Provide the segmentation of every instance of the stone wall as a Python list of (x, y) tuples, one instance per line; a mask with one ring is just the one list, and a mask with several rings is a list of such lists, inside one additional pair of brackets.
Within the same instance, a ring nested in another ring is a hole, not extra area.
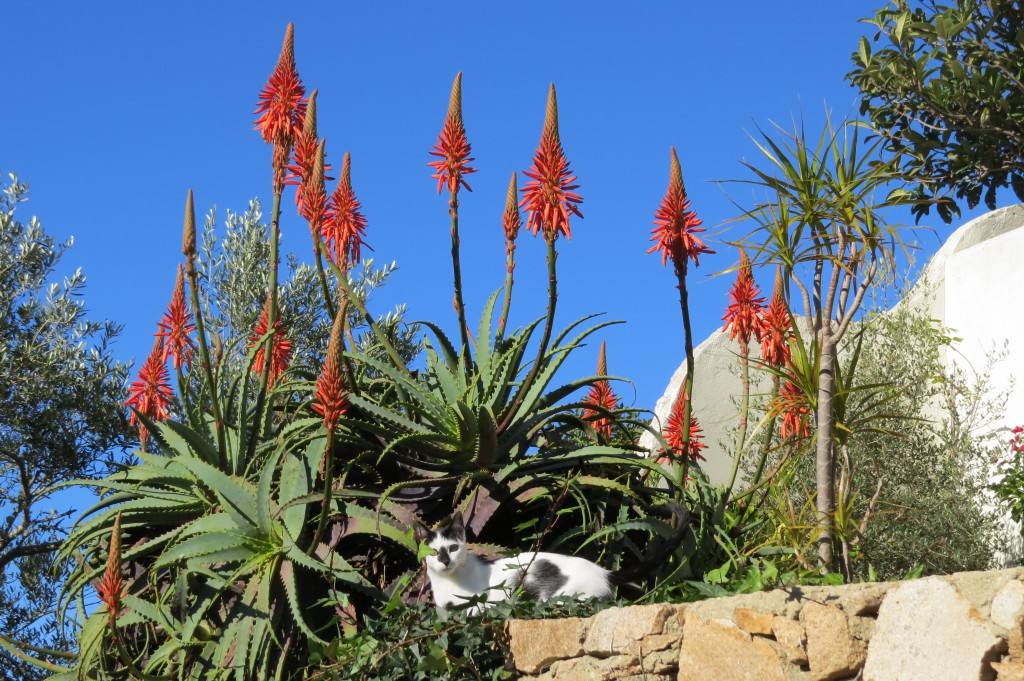
[(976, 680), (1024, 681), (1024, 567), (1007, 570), (966, 573), (894, 583), (871, 583), (832, 587), (796, 587), (680, 605), (661, 604), (607, 609), (588, 619), (513, 621), (506, 624), (511, 664), (525, 678), (593, 681), (609, 679), (702, 681), (727, 680), (779, 681), (861, 679), (868, 681), (965, 681)]

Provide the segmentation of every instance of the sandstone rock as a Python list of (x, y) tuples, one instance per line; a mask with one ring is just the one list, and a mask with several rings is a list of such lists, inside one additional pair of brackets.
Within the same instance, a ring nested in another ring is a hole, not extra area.
[(526, 674), (536, 674), (556, 661), (575, 657), (583, 654), (582, 642), (585, 632), (584, 620), (577, 618), (546, 620), (513, 620), (506, 623), (506, 632), (509, 642), (510, 653), (515, 669)]
[(1024, 681), (1024, 666), (1019, 663), (992, 663), (992, 668), (998, 676), (998, 681)]
[(678, 681), (706, 681), (710, 679), (718, 679), (734, 681), (784, 681), (783, 664), (773, 648), (765, 639), (755, 638), (728, 622), (716, 621), (705, 622), (688, 612), (685, 619), (683, 640), (680, 653)]
[(617, 655), (604, 658), (584, 657), (565, 660), (554, 663), (548, 672), (536, 678), (536, 681), (672, 681), (676, 678), (676, 659), (667, 665), (645, 660), (643, 665), (638, 658), (631, 655)]
[(861, 669), (865, 660), (865, 648), (864, 643), (853, 638), (850, 632), (846, 614), (838, 608), (808, 601), (803, 607), (801, 617), (806, 634), (807, 646), (807, 656), (812, 677), (816, 681), (831, 681), (854, 675)]
[(864, 676), (865, 681), (944, 681), (965, 681), (995, 678), (991, 664), (1005, 649), (1006, 643), (991, 632), (973, 605), (942, 577), (930, 577), (900, 584), (887, 593), (880, 609), (875, 631), (868, 647)]
[(991, 665), (998, 675), (998, 681), (1024, 681), (1024, 664), (1016, 662), (995, 662)]
[(1013, 661), (1024, 662), (1024, 620), (1013, 627), (1009, 629), (1008, 638), (1008, 654)]
[(777, 616), (772, 619), (772, 632), (785, 653), (788, 661), (794, 665), (802, 667), (808, 664), (806, 648), (806, 637), (803, 627), (796, 621), (785, 617)]
[(1016, 580), (1011, 580), (1004, 585), (994, 597), (991, 604), (991, 620), (996, 624), (1008, 630), (1019, 626), (1024, 610), (1024, 584)]
[(745, 608), (736, 608), (734, 617), (736, 625), (741, 629), (751, 634), (764, 635), (772, 635), (772, 615)]
[(639, 643), (647, 636), (664, 634), (666, 623), (677, 617), (677, 613), (681, 610), (679, 606), (661, 604), (623, 608), (613, 608), (599, 612), (592, 619), (583, 647), (587, 654), (599, 657), (605, 657), (628, 652), (635, 655), (639, 652)]
[(861, 585), (850, 585), (839, 598), (839, 603), (844, 611), (849, 615), (864, 616), (877, 614), (884, 596), (893, 585), (889, 583), (869, 583)]

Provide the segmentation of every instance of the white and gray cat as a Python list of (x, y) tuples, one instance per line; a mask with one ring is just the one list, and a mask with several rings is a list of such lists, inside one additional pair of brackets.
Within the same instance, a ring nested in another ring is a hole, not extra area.
[(458, 512), (444, 525), (434, 531), (417, 522), (413, 527), (417, 542), (424, 541), (435, 552), (424, 559), (437, 610), (443, 613), (476, 597), (486, 595), (485, 602), (471, 606), (468, 612), (478, 612), (485, 604), (505, 601), (519, 587), (539, 601), (561, 596), (571, 596), (582, 599), (606, 599), (611, 598), (614, 586), (627, 584), (648, 572), (676, 549), (683, 540), (689, 520), (689, 512), (680, 504), (670, 503), (667, 508), (678, 520), (675, 529), (658, 554), (626, 568), (612, 572), (584, 558), (554, 553), (533, 552), (493, 560), (468, 553), (465, 527), (462, 517)]

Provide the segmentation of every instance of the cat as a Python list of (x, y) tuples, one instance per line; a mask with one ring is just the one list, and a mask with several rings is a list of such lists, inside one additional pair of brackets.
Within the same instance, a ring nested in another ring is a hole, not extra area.
[(671, 503), (665, 506), (677, 519), (676, 528), (658, 555), (643, 560), (625, 569), (610, 571), (584, 558), (555, 553), (533, 552), (493, 560), (469, 553), (463, 517), (457, 511), (445, 525), (433, 531), (418, 522), (413, 525), (416, 542), (425, 542), (435, 552), (425, 558), (427, 576), (432, 588), (436, 608), (441, 614), (466, 603), (472, 598), (484, 596), (484, 603), (477, 603), (466, 609), (471, 613), (478, 613), (487, 604), (504, 601), (521, 586), (526, 593), (541, 601), (560, 596), (604, 600), (612, 597), (613, 587), (626, 584), (647, 573), (675, 550), (683, 540), (689, 520), (689, 513), (681, 504)]

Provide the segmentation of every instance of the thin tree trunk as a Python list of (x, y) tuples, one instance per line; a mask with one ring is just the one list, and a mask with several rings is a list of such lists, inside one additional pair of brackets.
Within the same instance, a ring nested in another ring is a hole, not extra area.
[(835, 475), (833, 449), (833, 433), (834, 429), (833, 408), (835, 350), (834, 341), (828, 321), (821, 332), (817, 414), (816, 483), (816, 502), (818, 533), (818, 549), (819, 567), (829, 571), (834, 569), (832, 520), (835, 506), (834, 483)]

